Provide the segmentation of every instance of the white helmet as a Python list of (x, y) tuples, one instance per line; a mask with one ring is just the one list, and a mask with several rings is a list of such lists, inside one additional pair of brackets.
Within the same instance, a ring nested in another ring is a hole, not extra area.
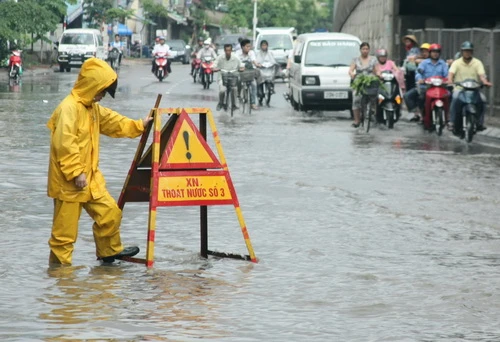
[(210, 41), (208, 39), (204, 41), (204, 45), (210, 45)]

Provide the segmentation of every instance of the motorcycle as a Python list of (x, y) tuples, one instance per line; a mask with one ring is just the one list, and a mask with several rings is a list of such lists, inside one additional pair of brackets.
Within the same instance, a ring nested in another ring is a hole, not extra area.
[(115, 71), (119, 68), (118, 61), (120, 53), (120, 51), (115, 47), (109, 51), (108, 58), (110, 65)]
[(262, 106), (264, 98), (266, 99), (266, 104), (269, 108), (271, 95), (274, 93), (274, 80), (276, 73), (276, 65), (272, 63), (268, 62), (264, 62), (260, 69), (261, 79), (262, 83), (259, 86), (260, 90), (258, 95), (259, 101), (260, 106)]
[(201, 81), (203, 85), (204, 89), (209, 89), (210, 85), (213, 81), (213, 66), (214, 62), (212, 57), (202, 57), (200, 77), (201, 77)]
[(21, 50), (14, 50), (11, 55), (9, 59), (9, 77), (16, 80), (19, 79), (22, 74), (22, 65)]
[(449, 111), (449, 92), (447, 88), (446, 78), (439, 76), (432, 76), (424, 80), (424, 83), (428, 86), (425, 95), (424, 114), (423, 122), (424, 128), (428, 130), (435, 130), (438, 135), (441, 135), (446, 124)]
[(454, 84), (463, 88), (458, 95), (458, 99), (460, 106), (460, 110), (457, 110), (454, 126), (454, 134), (459, 136), (461, 139), (465, 139), (467, 142), (471, 142), (474, 136), (477, 132), (477, 127), (480, 123), (480, 114), (482, 113), (484, 104), (481, 98), (479, 90), (483, 85), (473, 79), (467, 79)]
[(193, 59), (192, 60), (193, 74), (192, 73), (193, 78), (193, 82), (195, 83), (198, 81), (196, 80), (201, 81), (201, 77), (200, 73), (201, 69), (200, 70), (201, 63), (201, 59), (195, 58)]
[(156, 66), (155, 75), (158, 79), (161, 83), (165, 77), (168, 77), (167, 62), (167, 53), (156, 53), (155, 56), (155, 62)]
[(377, 116), (380, 122), (384, 122), (390, 130), (394, 127), (394, 123), (400, 118), (400, 109), (402, 101), (399, 90), (399, 85), (394, 74), (390, 71), (383, 71), (381, 74), (383, 85), (379, 88), (378, 99)]

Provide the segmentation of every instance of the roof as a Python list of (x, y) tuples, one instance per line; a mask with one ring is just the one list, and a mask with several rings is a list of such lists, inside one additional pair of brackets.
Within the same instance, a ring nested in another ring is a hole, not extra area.
[(324, 32), (319, 32), (317, 33), (312, 33), (302, 34), (298, 36), (298, 39), (303, 38), (307, 40), (312, 40), (333, 39), (338, 39), (355, 40), (359, 42), (361, 42), (360, 38), (356, 36), (350, 34), (334, 32), (322, 33)]

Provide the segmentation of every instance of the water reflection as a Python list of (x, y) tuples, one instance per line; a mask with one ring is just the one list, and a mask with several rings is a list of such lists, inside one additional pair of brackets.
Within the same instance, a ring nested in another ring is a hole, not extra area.
[[(230, 334), (222, 329), (214, 329), (214, 323), (217, 319), (220, 304), (213, 297), (218, 297), (217, 292), (234, 292), (226, 281), (206, 277), (204, 268), (178, 271), (147, 270), (137, 265), (118, 264), (109, 266), (101, 265), (92, 267), (82, 266), (66, 266), (52, 267), (47, 270), (48, 277), (56, 282), (46, 287), (38, 300), (48, 306), (38, 316), (41, 321), (61, 327), (71, 336), (70, 328), (81, 332), (82, 325), (87, 327), (86, 331), (99, 331), (101, 326), (121, 330), (121, 335), (143, 336), (144, 340), (164, 340), (150, 332), (176, 326), (177, 334), (198, 337), (221, 338)], [(137, 327), (129, 332), (131, 324)], [(154, 328), (145, 327), (146, 323)], [(142, 335), (140, 329), (145, 329)]]

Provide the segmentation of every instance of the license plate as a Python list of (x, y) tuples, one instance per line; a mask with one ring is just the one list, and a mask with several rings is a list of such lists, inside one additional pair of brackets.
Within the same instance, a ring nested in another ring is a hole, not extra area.
[(348, 92), (344, 91), (325, 91), (324, 94), (324, 98), (327, 99), (347, 99), (348, 97)]

